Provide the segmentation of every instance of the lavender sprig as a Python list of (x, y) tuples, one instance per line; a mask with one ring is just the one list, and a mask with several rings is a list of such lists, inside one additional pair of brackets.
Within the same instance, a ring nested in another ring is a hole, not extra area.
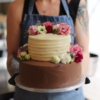
[(60, 63), (55, 66), (55, 67), (59, 67), (63, 64), (61, 63)]

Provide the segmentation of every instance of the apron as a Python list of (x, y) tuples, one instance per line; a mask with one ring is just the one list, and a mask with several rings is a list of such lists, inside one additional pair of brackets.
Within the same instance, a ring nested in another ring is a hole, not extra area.
[[(26, 32), (28, 29), (30, 25), (34, 25), (35, 24), (39, 21), (42, 23), (47, 21), (54, 22), (62, 22), (66, 23), (71, 26), (71, 32), (74, 33), (74, 26), (73, 21), (69, 13), (68, 4), (67, 6), (66, 0), (61, 0), (62, 3), (65, 11), (66, 13), (66, 15), (56, 16), (51, 16), (36, 14), (32, 14), (34, 6), (33, 4), (35, 3), (35, 0), (30, 0), (28, 11), (28, 14), (25, 14), (21, 27), (21, 41), (20, 46), (21, 46), (27, 43), (28, 41), (28, 34), (26, 34)], [(82, 92), (82, 88), (79, 88), (77, 91), (75, 90), (63, 92), (53, 93), (40, 93), (27, 91), (20, 88), (16, 86), (14, 100), (85, 100)], [(72, 36), (71, 38), (71, 42), (74, 43), (74, 37)]]

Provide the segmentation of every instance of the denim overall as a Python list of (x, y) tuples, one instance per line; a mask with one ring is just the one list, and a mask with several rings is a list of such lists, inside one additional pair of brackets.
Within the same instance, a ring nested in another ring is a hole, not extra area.
[[(42, 23), (47, 21), (54, 22), (62, 22), (66, 23), (71, 26), (71, 30), (73, 34), (74, 32), (74, 25), (71, 17), (70, 16), (68, 6), (65, 0), (61, 0), (62, 3), (65, 11), (66, 13), (66, 15), (56, 16), (49, 16), (45, 15), (33, 14), (32, 13), (34, 7), (33, 6), (35, 5), (33, 5), (35, 2), (35, 0), (30, 0), (28, 11), (28, 14), (25, 14), (24, 19), (22, 23), (21, 30), (21, 44), (20, 44), (21, 46), (25, 44), (25, 42), (26, 44), (28, 40), (28, 36), (29, 35), (25, 34), (28, 29), (29, 26), (32, 25), (36, 24), (39, 21), (43, 22)], [(40, 93), (27, 91), (20, 88), (16, 86), (15, 94), (14, 99), (15, 100), (85, 100), (82, 92), (82, 88), (79, 88), (77, 91), (75, 90), (63, 92), (53, 93)], [(74, 37), (71, 37), (71, 40), (74, 44)]]

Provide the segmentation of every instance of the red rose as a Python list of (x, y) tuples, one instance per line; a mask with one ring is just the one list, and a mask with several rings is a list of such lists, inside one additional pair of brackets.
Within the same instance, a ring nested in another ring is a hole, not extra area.
[(82, 62), (83, 56), (84, 55), (80, 52), (78, 52), (76, 56), (75, 61), (77, 63)]
[(43, 25), (46, 27), (47, 33), (52, 33), (53, 28), (53, 24), (50, 22), (45, 22)]

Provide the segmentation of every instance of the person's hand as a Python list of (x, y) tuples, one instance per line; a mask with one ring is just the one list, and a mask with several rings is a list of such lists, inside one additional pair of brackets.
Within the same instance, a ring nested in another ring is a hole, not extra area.
[[(87, 76), (85, 79), (85, 83), (83, 84), (90, 84), (91, 81), (90, 80)], [(76, 91), (80, 88), (78, 88), (74, 90), (76, 90)]]
[(90, 80), (87, 76), (85, 79), (85, 84), (89, 84), (90, 82)]
[(8, 81), (8, 83), (15, 86), (16, 85), (15, 81), (15, 77), (20, 73), (17, 73), (13, 75)]

